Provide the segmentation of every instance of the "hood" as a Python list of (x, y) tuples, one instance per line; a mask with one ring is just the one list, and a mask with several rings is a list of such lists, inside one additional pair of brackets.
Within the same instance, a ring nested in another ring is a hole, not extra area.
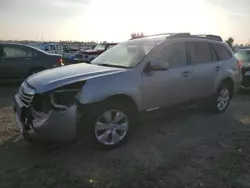
[(83, 63), (79, 64), (75, 64), (51, 69), (40, 72), (31, 76), (26, 79), (26, 82), (31, 86), (36, 89), (36, 93), (43, 93), (52, 90), (61, 86), (73, 83), (90, 79), (97, 77), (113, 74), (114, 74), (126, 71), (126, 69), (122, 68), (118, 68), (101, 66), (90, 64)]
[(92, 55), (96, 54), (100, 54), (104, 52), (104, 50), (96, 50), (92, 49), (94, 50), (84, 50), (83, 53), (86, 54), (92, 54)]

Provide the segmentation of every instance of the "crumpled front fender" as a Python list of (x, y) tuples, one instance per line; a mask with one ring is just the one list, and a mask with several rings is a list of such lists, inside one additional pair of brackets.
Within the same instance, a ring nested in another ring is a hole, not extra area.
[(63, 142), (67, 142), (73, 140), (76, 136), (76, 105), (73, 105), (64, 111), (51, 111), (47, 114), (42, 117), (34, 119), (33, 122), (33, 126), (39, 138), (50, 141)]

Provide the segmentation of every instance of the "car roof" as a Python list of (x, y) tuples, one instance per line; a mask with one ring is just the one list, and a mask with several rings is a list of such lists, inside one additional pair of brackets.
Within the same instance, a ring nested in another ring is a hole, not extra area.
[(47, 54), (48, 53), (44, 51), (39, 49), (39, 48), (34, 47), (30, 45), (19, 43), (0, 43), (0, 47), (2, 45), (7, 46), (11, 46), (24, 47), (32, 49), (40, 52), (43, 53)]
[(250, 51), (250, 48), (245, 48), (243, 49), (238, 49), (237, 53), (238, 52), (243, 51)]
[(205, 42), (218, 44), (223, 45), (225, 45), (225, 42), (221, 41), (218, 41), (210, 39), (202, 38), (184, 37), (172, 38), (168, 38), (160, 36), (156, 36), (158, 37), (147, 37), (139, 38), (131, 40), (128, 41), (132, 41), (140, 43), (151, 42), (149, 41), (156, 42), (162, 42), (166, 41), (166, 42), (170, 41), (183, 42)]
[(5, 42), (1, 42), (0, 45), (14, 46), (20, 46), (29, 47), (33, 47), (31, 46), (26, 44), (18, 43), (11, 43)]

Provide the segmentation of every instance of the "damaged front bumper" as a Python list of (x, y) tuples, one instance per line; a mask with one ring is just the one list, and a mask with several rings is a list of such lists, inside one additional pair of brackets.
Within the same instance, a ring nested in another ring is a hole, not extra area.
[(43, 140), (55, 142), (68, 142), (72, 140), (76, 137), (76, 104), (71, 105), (70, 107), (65, 110), (61, 111), (57, 111), (53, 110), (45, 114), (36, 112), (32, 108), (32, 106), (27, 107), (23, 105), (18, 94), (16, 94), (14, 100), (14, 108), (16, 120), (21, 133), (26, 140), (29, 140), (35, 137)]

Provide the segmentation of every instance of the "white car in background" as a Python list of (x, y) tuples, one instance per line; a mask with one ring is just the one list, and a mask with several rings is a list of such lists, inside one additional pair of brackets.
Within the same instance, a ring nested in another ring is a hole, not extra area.
[(44, 43), (40, 45), (40, 49), (52, 54), (59, 54), (63, 56), (64, 51), (63, 50), (63, 46), (61, 44), (55, 43)]
[(108, 50), (113, 47), (117, 45), (117, 43), (102, 43), (100, 44), (99, 44), (93, 49), (86, 50), (80, 51), (75, 55), (74, 60), (76, 62), (83, 62), (90, 63), (92, 61), (101, 54), (107, 50)]

